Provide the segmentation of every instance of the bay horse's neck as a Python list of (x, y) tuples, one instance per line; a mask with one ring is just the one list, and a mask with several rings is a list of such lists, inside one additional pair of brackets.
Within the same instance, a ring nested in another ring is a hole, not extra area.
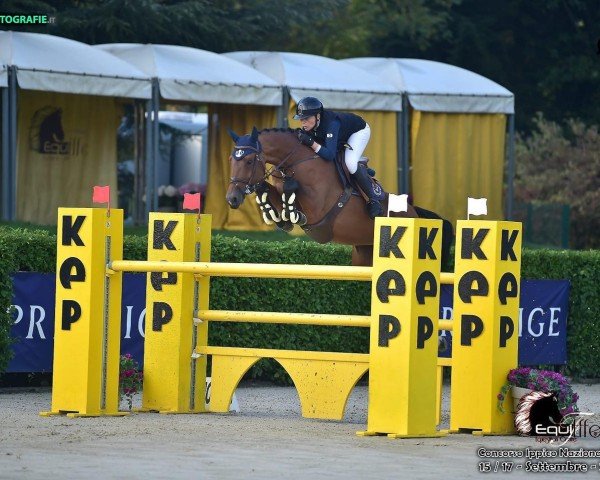
[(265, 162), (278, 167), (284, 160), (289, 164), (291, 154), (296, 150), (301, 150), (297, 147), (300, 145), (292, 130), (288, 129), (271, 129), (260, 132), (259, 138)]
[(301, 187), (298, 193), (298, 200), (310, 223), (320, 220), (336, 202), (343, 189), (337, 175), (334, 164), (318, 157), (311, 148), (303, 145), (299, 142), (295, 132), (289, 129), (274, 129), (272, 130), (263, 130), (259, 135), (264, 161), (284, 170), (286, 174), (294, 177), (299, 183)]

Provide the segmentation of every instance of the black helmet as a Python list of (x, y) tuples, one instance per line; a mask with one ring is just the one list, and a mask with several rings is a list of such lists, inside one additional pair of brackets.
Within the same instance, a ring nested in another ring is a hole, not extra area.
[(314, 97), (309, 96), (301, 99), (298, 103), (296, 111), (296, 115), (294, 117), (295, 120), (300, 120), (322, 113), (323, 107), (321, 101)]

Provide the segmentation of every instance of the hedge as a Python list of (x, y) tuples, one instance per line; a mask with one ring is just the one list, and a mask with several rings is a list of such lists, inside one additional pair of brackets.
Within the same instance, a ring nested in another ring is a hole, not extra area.
[[(600, 251), (586, 251), (523, 250), (522, 278), (570, 279), (571, 285), (567, 336), (569, 360), (567, 374), (579, 377), (600, 377), (600, 333), (596, 327), (596, 316), (600, 310)], [(347, 282), (312, 280), (253, 279), (216, 277), (211, 280), (211, 309), (296, 312), (368, 315), (370, 310), (370, 284), (366, 282)], [(368, 329), (344, 327), (292, 326), (257, 324), (212, 323), (209, 334), (210, 345), (329, 351), (368, 352)], [(11, 273), (19, 271), (55, 272), (56, 235), (47, 232), (0, 227), (0, 311), (0, 372), (5, 370), (11, 353), (9, 334), (12, 318), (7, 311), (12, 297)], [(215, 235), (213, 239), (211, 257), (214, 262), (241, 262), (337, 265), (351, 265), (351, 247), (331, 244), (326, 245), (296, 240), (285, 242), (259, 242)], [(147, 241), (145, 237), (125, 236), (124, 259), (141, 260), (146, 258)], [(251, 376), (284, 382), (287, 376), (276, 363), (264, 361), (252, 369)]]

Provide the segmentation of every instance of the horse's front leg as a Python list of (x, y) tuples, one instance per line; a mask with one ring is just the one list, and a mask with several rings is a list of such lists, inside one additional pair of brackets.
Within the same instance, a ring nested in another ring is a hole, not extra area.
[(282, 211), (282, 204), (279, 193), (275, 187), (266, 181), (260, 184), (256, 189), (256, 200), (262, 213), (263, 219), (267, 225), (271, 225), (275, 223), (277, 227), (285, 231), (290, 231), (293, 227), (292, 223), (288, 220), (283, 220), (280, 212)]
[(305, 214), (296, 208), (295, 202), (296, 196), (296, 192), (300, 187), (296, 179), (289, 177), (288, 176), (283, 183), (282, 204), (282, 218), (300, 226), (305, 225), (307, 221)]

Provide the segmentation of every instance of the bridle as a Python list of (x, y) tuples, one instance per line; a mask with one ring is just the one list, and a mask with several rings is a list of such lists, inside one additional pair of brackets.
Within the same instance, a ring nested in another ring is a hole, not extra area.
[[(252, 161), (252, 170), (247, 180), (236, 177), (230, 177), (229, 185), (233, 184), (236, 188), (239, 183), (245, 186), (244, 190), (244, 194), (247, 195), (255, 191), (257, 186), (265, 180), (267, 176), (266, 173), (266, 165), (262, 158), (259, 156), (262, 150), (259, 141), (258, 143), (258, 148), (250, 146), (234, 146), (234, 148), (240, 151), (251, 150), (255, 155)], [(261, 180), (253, 184), (251, 182), (254, 177), (258, 163), (262, 163), (265, 174)], [(249, 154), (245, 155), (235, 159), (237, 161), (243, 161)], [(229, 160), (231, 161), (233, 158), (230, 154)]]
[[(302, 144), (299, 142), (285, 157), (277, 166), (267, 170), (266, 162), (260, 155), (262, 151), (260, 142), (257, 142), (258, 148), (246, 145), (242, 146), (238, 145), (234, 146), (234, 150), (239, 150), (244, 151), (249, 150), (252, 152), (235, 159), (237, 161), (242, 161), (252, 153), (254, 153), (254, 157), (252, 160), (252, 170), (249, 176), (246, 180), (236, 177), (230, 177), (230, 184), (236, 186), (240, 184), (244, 186), (244, 196), (253, 193), (267, 178), (275, 173), (280, 173), (279, 178), (293, 177), (296, 172), (287, 173), (286, 170), (306, 161), (318, 158), (318, 155), (314, 154), (296, 161), (286, 166), (286, 164), (296, 151)], [(256, 182), (252, 183), (259, 162), (263, 167), (263, 173), (262, 178)], [(230, 154), (229, 161), (233, 158)]]

